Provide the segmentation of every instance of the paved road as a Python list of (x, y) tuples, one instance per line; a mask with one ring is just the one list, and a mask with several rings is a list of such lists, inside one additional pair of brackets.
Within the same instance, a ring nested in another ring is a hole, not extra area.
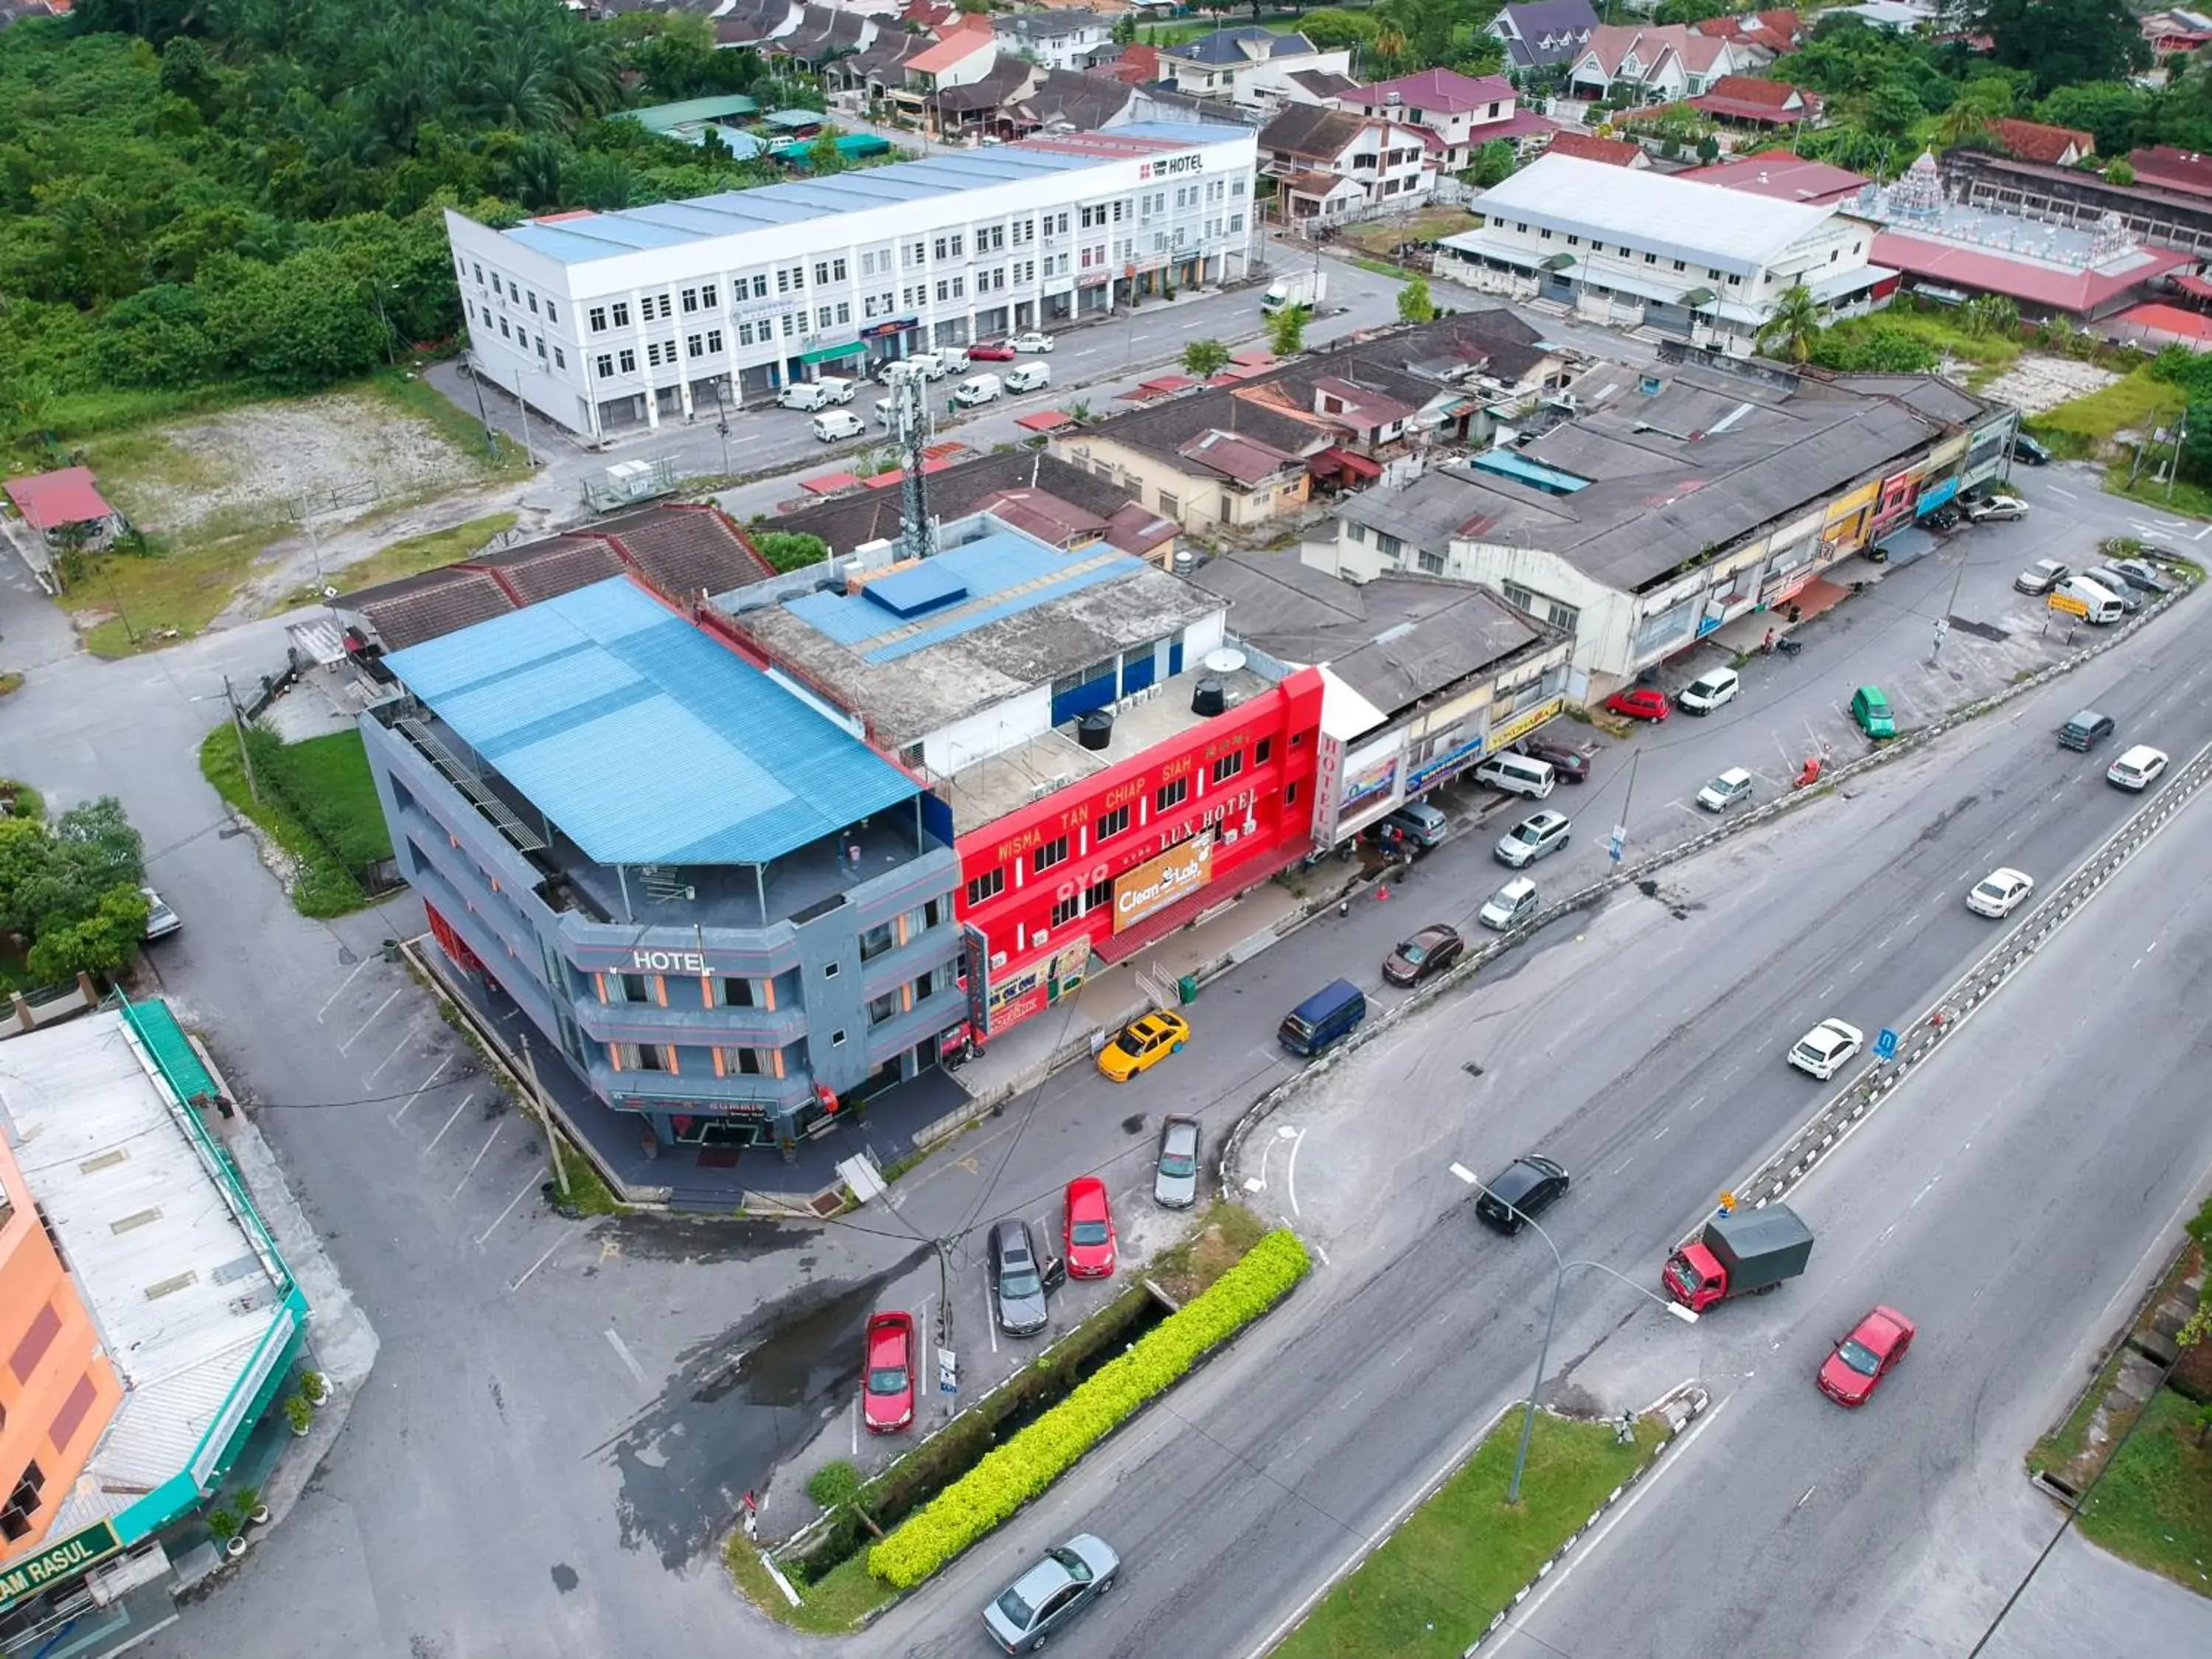
[[(2204, 826), (2186, 816), (2156, 841), (1987, 1010), (1974, 1018), (1795, 1200), (1820, 1240), (1802, 1287), (1711, 1317), (1698, 1345), (1721, 1414), (1590, 1557), (1497, 1649), (1514, 1659), (1553, 1655), (1668, 1656), (1724, 1651), (1824, 1656), (1958, 1656), (1972, 1649), (2052, 1534), (2060, 1511), (2027, 1485), (2021, 1454), (2069, 1403), (2179, 1237), (2179, 1222), (2202, 1196), (2212, 1139), (2197, 1082), (2212, 1047), (2212, 885), (2201, 855)], [(2036, 1659), (2081, 1652), (2153, 1655), (2212, 1650), (2212, 1604), (2080, 1549), (2033, 1584), (1989, 1652)], [(1864, 1409), (1848, 1414), (1820, 1397), (1809, 1381), (1832, 1342), (1875, 1301), (1894, 1304), (1919, 1322), (1914, 1349)]]
[[(1491, 1170), (1532, 1146), (1554, 1152), (1580, 1177), (1555, 1229), (1562, 1250), (1644, 1279), (1716, 1193), (1785, 1136), (1824, 1091), (1783, 1065), (1783, 1048), (1823, 1014), (1842, 1012), (1871, 1030), (1916, 1014), (1994, 935), (1960, 904), (1966, 889), (2001, 857), (2053, 879), (2119, 823), (2133, 804), (2048, 737), (2084, 689), (2068, 683), (1850, 793), (1670, 873), (1649, 896), (1632, 892), (1364, 1051), (1269, 1128), (1263, 1206), (1297, 1222), (1328, 1263), (1267, 1328), (961, 1566), (941, 1595), (883, 1621), (880, 1651), (960, 1652), (980, 1589), (1076, 1521), (1133, 1544), (1127, 1589), (1070, 1642), (1071, 1652), (1247, 1651), (1496, 1409), (1524, 1388), (1549, 1288), (1540, 1245), (1476, 1237), (1449, 1160)], [(1603, 1406), (1643, 1403), (1680, 1378), (1739, 1363), (1726, 1316), (1688, 1334), (1600, 1274), (1570, 1283), (1554, 1352), (1559, 1377), (1583, 1393), (1587, 1356), (1626, 1326)], [(2197, 611), (2115, 654), (2089, 675), (2131, 736), (2155, 732), (2182, 753), (2212, 738), (2201, 665), (2173, 676), (2145, 670), (2209, 625)], [(1910, 1093), (1861, 1137), (1875, 1184), (1918, 1190), (1921, 1149), (1890, 1132), (1917, 1097)], [(1853, 1259), (1856, 1221), (1844, 1219), (1820, 1261)]]

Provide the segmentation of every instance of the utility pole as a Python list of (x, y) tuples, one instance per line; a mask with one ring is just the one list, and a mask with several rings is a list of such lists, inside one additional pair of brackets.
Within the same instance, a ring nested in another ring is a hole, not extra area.
[(488, 460), (496, 461), (496, 438), (494, 428), (489, 418), (488, 409), (482, 390), (481, 378), (471, 351), (465, 361), (465, 366), (479, 408), (480, 420), (486, 435)]
[(248, 785), (250, 799), (258, 805), (259, 801), (258, 786), (247, 739), (246, 729), (241, 709), (235, 697), (228, 675), (225, 675), (223, 680), (225, 698), (230, 711), (238, 741), (243, 771)]

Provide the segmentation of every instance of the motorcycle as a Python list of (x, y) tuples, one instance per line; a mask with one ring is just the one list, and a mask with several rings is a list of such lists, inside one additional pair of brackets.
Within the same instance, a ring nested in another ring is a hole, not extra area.
[(1813, 786), (1818, 781), (1823, 769), (1823, 762), (1820, 757), (1808, 757), (1802, 768), (1794, 781), (1793, 787), (1801, 789)]
[(1794, 657), (1803, 649), (1802, 642), (1786, 635), (1778, 637), (1774, 643), (1775, 651), (1787, 657)]

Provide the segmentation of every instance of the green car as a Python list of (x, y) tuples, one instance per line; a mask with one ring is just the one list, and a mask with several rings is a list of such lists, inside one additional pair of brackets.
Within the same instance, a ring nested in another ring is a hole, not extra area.
[(1896, 734), (1896, 726), (1891, 708), (1881, 690), (1871, 685), (1858, 687), (1851, 701), (1850, 712), (1852, 719), (1867, 738), (1876, 740), (1893, 738)]

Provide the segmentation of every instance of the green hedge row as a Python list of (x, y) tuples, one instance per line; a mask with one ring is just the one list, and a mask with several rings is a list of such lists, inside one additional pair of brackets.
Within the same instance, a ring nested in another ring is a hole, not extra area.
[(1041, 1492), (1123, 1420), (1182, 1377), (1205, 1352), (1267, 1310), (1310, 1270), (1310, 1258), (1302, 1243), (1286, 1229), (1267, 1234), (1213, 1285), (1077, 1388), (1066, 1399), (994, 1450), (868, 1553), (869, 1571), (902, 1590), (919, 1584)]

